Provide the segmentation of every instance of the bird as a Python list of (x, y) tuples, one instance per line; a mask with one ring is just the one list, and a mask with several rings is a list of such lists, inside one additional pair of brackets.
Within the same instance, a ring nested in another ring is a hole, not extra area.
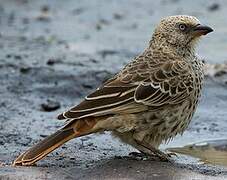
[(63, 127), (51, 135), (45, 138), (20, 155), (12, 164), (17, 165), (28, 166), (33, 165), (54, 150), (71, 139), (99, 132), (110, 131), (114, 137), (118, 138), (123, 142), (132, 146), (142, 153), (151, 156), (157, 157), (162, 161), (168, 160), (169, 155), (159, 149), (160, 144), (168, 141), (174, 138), (177, 134), (181, 134), (185, 131), (189, 124), (197, 107), (200, 98), (204, 80), (203, 61), (197, 55), (195, 49), (198, 41), (205, 35), (213, 31), (211, 27), (201, 24), (197, 17), (186, 15), (176, 15), (163, 18), (155, 28), (152, 36), (147, 46), (143, 52), (134, 58), (117, 73), (101, 85), (93, 92), (87, 96), (78, 104), (58, 116), (58, 120), (65, 120)]

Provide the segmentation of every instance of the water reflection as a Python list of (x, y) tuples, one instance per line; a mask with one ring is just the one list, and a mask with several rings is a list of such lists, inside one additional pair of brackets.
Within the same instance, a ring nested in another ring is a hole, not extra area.
[(202, 162), (214, 164), (227, 166), (227, 139), (222, 139), (220, 140), (216, 140), (206, 141), (189, 145), (182, 147), (169, 148), (166, 150), (172, 152), (176, 153), (179, 153), (192, 156), (192, 157), (199, 158)]

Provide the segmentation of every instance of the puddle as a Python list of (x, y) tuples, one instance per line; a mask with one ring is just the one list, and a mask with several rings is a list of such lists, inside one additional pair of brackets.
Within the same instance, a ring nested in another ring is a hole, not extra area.
[(204, 163), (205, 164), (213, 164), (227, 166), (227, 139), (221, 139), (219, 140), (213, 140), (201, 142), (184, 146), (185, 147), (181, 147), (167, 148), (166, 150), (174, 153), (178, 153), (191, 156), (192, 157), (200, 159), (200, 161)]

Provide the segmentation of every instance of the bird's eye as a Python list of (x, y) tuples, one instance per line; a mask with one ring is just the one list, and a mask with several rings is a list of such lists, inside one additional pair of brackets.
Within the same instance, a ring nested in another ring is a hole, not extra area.
[(181, 24), (180, 23), (179, 28), (181, 31), (185, 31), (187, 27), (185, 24)]

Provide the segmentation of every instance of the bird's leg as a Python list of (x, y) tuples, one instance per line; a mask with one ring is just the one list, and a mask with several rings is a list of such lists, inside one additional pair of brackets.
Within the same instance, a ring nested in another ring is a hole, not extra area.
[(171, 157), (170, 155), (165, 153), (154, 147), (145, 142), (138, 141), (136, 140), (138, 150), (145, 154), (146, 154), (152, 157), (157, 157), (162, 161), (164, 161), (171, 162), (170, 157)]
[(141, 152), (142, 153), (132, 152), (129, 155), (136, 158), (136, 159), (138, 158), (140, 159), (145, 157), (151, 160), (159, 160), (159, 159), (163, 161), (170, 161), (170, 155), (166, 154), (163, 152), (148, 144), (143, 141), (140, 140), (144, 138), (139, 138), (132, 133), (133, 132), (120, 133), (116, 131), (112, 131), (113, 135), (120, 138), (123, 142), (127, 142), (126, 143), (131, 145)]

